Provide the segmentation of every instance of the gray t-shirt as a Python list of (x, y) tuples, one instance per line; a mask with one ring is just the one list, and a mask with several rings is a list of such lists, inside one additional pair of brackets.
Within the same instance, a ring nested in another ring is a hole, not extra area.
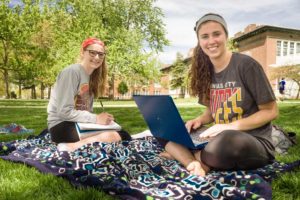
[(89, 80), (90, 76), (86, 73), (83, 67), (79, 64), (74, 64), (67, 67), (61, 71), (57, 78), (53, 88), (47, 110), (48, 114), (47, 120), (49, 129), (60, 123), (64, 121), (81, 122), (85, 122), (96, 123), (96, 114), (92, 114), (93, 108), (93, 96), (89, 94)]
[[(259, 63), (249, 56), (237, 53), (233, 53), (229, 65), (221, 72), (213, 74), (212, 79), (210, 98), (210, 109), (216, 124), (228, 123), (250, 116), (259, 110), (258, 105), (264, 104), (275, 100), (276, 99), (272, 89), (263, 69)], [(272, 144), (271, 133), (272, 130), (271, 123), (267, 123), (266, 125), (246, 132), (252, 135), (261, 141), (264, 145), (269, 153), (273, 155), (274, 148)]]

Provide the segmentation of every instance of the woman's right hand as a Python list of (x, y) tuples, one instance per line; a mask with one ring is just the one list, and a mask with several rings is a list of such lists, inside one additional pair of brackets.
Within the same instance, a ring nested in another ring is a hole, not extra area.
[(190, 133), (192, 129), (196, 129), (200, 127), (201, 127), (202, 123), (200, 119), (199, 118), (198, 116), (197, 118), (190, 120), (187, 121), (185, 125), (189, 133)]
[(110, 114), (105, 112), (103, 112), (99, 114), (96, 116), (96, 123), (99, 124), (106, 125), (110, 124), (113, 120), (114, 122), (114, 118), (113, 115)]

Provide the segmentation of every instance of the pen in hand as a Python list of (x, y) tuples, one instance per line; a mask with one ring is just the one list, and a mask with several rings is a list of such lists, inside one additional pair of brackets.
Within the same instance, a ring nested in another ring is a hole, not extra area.
[(104, 107), (102, 101), (99, 99), (98, 99), (102, 109), (102, 112), (106, 111), (104, 109)]

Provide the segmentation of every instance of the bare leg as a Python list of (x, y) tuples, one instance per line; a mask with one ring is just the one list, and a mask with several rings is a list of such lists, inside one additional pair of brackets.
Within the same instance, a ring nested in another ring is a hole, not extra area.
[(102, 132), (96, 135), (90, 136), (92, 137), (87, 137), (77, 142), (73, 143), (63, 143), (63, 145), (65, 145), (67, 151), (71, 152), (79, 148), (84, 145), (89, 144), (87, 143), (100, 142), (116, 142), (121, 140), (121, 138), (119, 134), (117, 132), (113, 131), (111, 132)]
[(171, 154), (166, 151), (164, 151), (162, 152), (158, 155), (167, 159), (171, 159), (169, 160), (175, 159)]
[(195, 158), (194, 154), (190, 152), (190, 150), (185, 147), (181, 145), (170, 141), (166, 144), (165, 149), (166, 151), (168, 156), (172, 157), (178, 161), (188, 170), (190, 174), (201, 176), (205, 176), (206, 172), (202, 167), (202, 165), (200, 161)]

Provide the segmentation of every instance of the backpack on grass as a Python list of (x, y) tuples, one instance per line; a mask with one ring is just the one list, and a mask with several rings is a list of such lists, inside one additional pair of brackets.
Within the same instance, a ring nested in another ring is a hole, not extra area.
[(296, 133), (294, 132), (287, 132), (283, 129), (277, 125), (273, 125), (272, 128), (272, 134), (271, 134), (274, 146), (275, 146), (275, 152), (279, 154), (287, 154), (288, 148), (294, 145), (296, 145), (297, 141), (296, 140)]

